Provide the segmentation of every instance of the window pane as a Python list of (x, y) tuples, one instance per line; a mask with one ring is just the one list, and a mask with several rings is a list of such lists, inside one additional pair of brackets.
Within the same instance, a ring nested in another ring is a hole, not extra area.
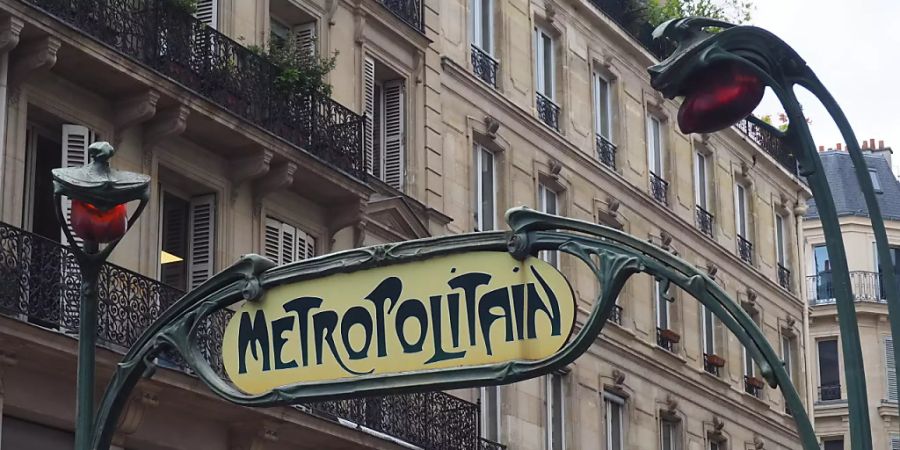
[(792, 343), (790, 338), (786, 336), (782, 336), (782, 350), (783, 360), (785, 364), (785, 369), (791, 379), (792, 377), (792, 368), (793, 362), (792, 347)]
[(553, 54), (552, 41), (550, 37), (543, 33), (541, 33), (541, 43), (543, 55), (543, 77), (544, 83), (542, 89), (544, 95), (551, 99), (554, 99), (553, 80)]
[(843, 439), (829, 439), (831, 440), (824, 441), (823, 450), (844, 450), (844, 446)]
[(492, 153), (483, 149), (481, 151), (481, 184), (480, 188), (481, 194), (481, 208), (480, 215), (482, 224), (481, 231), (493, 230), (495, 217), (494, 192), (494, 158)]
[(707, 178), (706, 157), (699, 153), (696, 154), (697, 162), (697, 169), (696, 167), (697, 175), (697, 197), (698, 205), (707, 210), (707, 201), (708, 197), (707, 190)]
[(881, 190), (880, 182), (878, 176), (877, 171), (873, 169), (870, 169), (869, 172), (870, 177), (874, 190), (879, 191)]
[(662, 422), (661, 437), (661, 444), (662, 450), (675, 450), (676, 428), (677, 424), (670, 421), (665, 420)]
[(475, 0), (480, 2), (480, 8), (481, 16), (480, 20), (481, 32), (481, 42), (478, 43), (481, 48), (489, 53), (492, 53), (492, 31), (491, 27), (492, 17), (492, 0)]
[(821, 386), (834, 386), (840, 384), (838, 361), (837, 340), (831, 339), (829, 340), (822, 340), (818, 342), (818, 353), (819, 361), (820, 383)]
[(654, 117), (650, 117), (651, 150), (653, 158), (651, 170), (658, 176), (662, 177), (662, 165), (661, 130), (661, 125), (658, 119)]
[(621, 405), (613, 400), (605, 399), (607, 416), (607, 436), (608, 450), (622, 450), (623, 446), (622, 437), (622, 414)]
[(658, 281), (656, 283), (657, 307), (657, 326), (661, 329), (669, 329), (669, 302), (665, 298), (662, 283)]
[(714, 316), (711, 310), (703, 306), (704, 340), (704, 351), (708, 354), (715, 354), (715, 329)]
[(784, 218), (780, 215), (776, 215), (775, 218), (776, 246), (776, 248), (778, 263), (785, 265), (786, 259), (784, 228)]
[(736, 188), (737, 196), (737, 200), (738, 230), (738, 234), (742, 237), (747, 238), (747, 226), (746, 193), (745, 188), (741, 185), (737, 185)]
[(482, 414), (482, 433), (485, 438), (496, 442), (499, 441), (499, 417), (500, 415), (499, 388), (495, 386), (481, 388), (481, 392), (482, 396), (481, 400)]
[(610, 124), (611, 120), (610, 113), (609, 83), (601, 77), (597, 75), (597, 102), (595, 114), (597, 115), (597, 129), (599, 134), (605, 138), (610, 139)]

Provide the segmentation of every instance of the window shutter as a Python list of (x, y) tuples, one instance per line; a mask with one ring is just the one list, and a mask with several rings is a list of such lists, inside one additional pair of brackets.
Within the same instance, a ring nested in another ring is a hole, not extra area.
[(291, 32), (295, 47), (302, 54), (306, 56), (313, 57), (316, 55), (316, 42), (317, 38), (316, 31), (316, 21), (302, 24), (293, 27)]
[(196, 5), (196, 9), (194, 16), (203, 23), (213, 28), (217, 28), (217, 18), (218, 0), (197, 0)]
[(383, 180), (389, 185), (398, 190), (402, 189), (403, 179), (404, 142), (405, 134), (404, 99), (404, 83), (402, 79), (384, 83), (384, 169)]
[(270, 217), (266, 217), (264, 236), (264, 254), (266, 258), (270, 259), (278, 265), (282, 265), (281, 258), (281, 223), (278, 221)]
[[(163, 214), (161, 227), (164, 239), (161, 243), (163, 250), (180, 257), (184, 258), (186, 254), (186, 246), (188, 241), (187, 230), (188, 221), (186, 202), (169, 194), (164, 194), (163, 201)], [(172, 262), (162, 266), (161, 273), (161, 281), (165, 284), (183, 289), (186, 287), (184, 267), (185, 261), (180, 262)]]
[(296, 232), (297, 239), (296, 246), (297, 261), (315, 257), (315, 238), (298, 228)]
[(280, 250), (281, 254), (281, 264), (288, 264), (297, 260), (297, 233), (294, 227), (284, 223), (281, 223), (281, 246)]
[(375, 61), (367, 55), (364, 59), (363, 82), (365, 117), (365, 133), (364, 140), (366, 164), (366, 169), (369, 174), (374, 174), (374, 128), (375, 106)]
[(896, 435), (891, 435), (890, 440), (890, 449), (893, 450), (900, 450), (900, 436)]
[(896, 370), (892, 337), (887, 337), (885, 340), (885, 363), (887, 374), (886, 378), (887, 384), (887, 396), (889, 400), (896, 401), (898, 400)]
[[(62, 127), (62, 156), (61, 167), (76, 167), (84, 165), (88, 163), (88, 148), (94, 137), (92, 132), (85, 126), (70, 124), (64, 124)], [(68, 220), (71, 214), (71, 201), (66, 197), (62, 197), (62, 209), (71, 232), (71, 221)], [(60, 242), (64, 245), (68, 245), (68, 241), (65, 234), (60, 230), (61, 236)], [(82, 239), (75, 237), (76, 242), (81, 243)]]
[(189, 222), (190, 237), (189, 244), (189, 263), (188, 276), (190, 289), (194, 289), (204, 282), (213, 275), (214, 265), (215, 211), (215, 193), (195, 197), (191, 199), (189, 209), (190, 213)]

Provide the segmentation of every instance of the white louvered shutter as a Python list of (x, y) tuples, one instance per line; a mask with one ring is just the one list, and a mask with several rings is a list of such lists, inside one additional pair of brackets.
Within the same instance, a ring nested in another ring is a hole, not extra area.
[[(93, 139), (93, 133), (85, 126), (69, 124), (62, 125), (62, 157), (61, 166), (66, 168), (82, 166), (88, 163), (88, 148)], [(71, 232), (71, 222), (69, 219), (71, 215), (71, 202), (67, 197), (63, 197), (61, 202), (64, 215)], [(68, 245), (68, 241), (64, 232), (60, 231), (61, 235), (60, 242), (64, 245)], [(81, 239), (76, 237), (76, 242), (81, 243)]]
[(363, 78), (363, 83), (365, 114), (365, 133), (364, 140), (366, 164), (366, 169), (369, 174), (374, 174), (374, 129), (375, 107), (375, 61), (367, 55), (364, 59)]
[(217, 28), (218, 10), (218, 0), (198, 0), (196, 3), (196, 9), (194, 16), (203, 23), (213, 28)]
[(315, 238), (309, 234), (305, 234), (306, 248), (305, 254), (303, 258), (306, 259), (315, 257)]
[(396, 80), (384, 83), (384, 171), (383, 180), (389, 185), (398, 190), (402, 189), (403, 181), (404, 144), (405, 134), (404, 93), (404, 80)]
[(281, 266), (281, 223), (278, 221), (270, 217), (266, 217), (264, 237), (264, 256)]
[(887, 337), (885, 340), (885, 358), (887, 390), (887, 396), (889, 400), (896, 401), (898, 400), (896, 369), (892, 337)]
[(296, 229), (292, 226), (282, 223), (281, 228), (281, 264), (286, 264), (291, 263), (297, 260), (297, 236)]
[(297, 50), (307, 57), (314, 57), (316, 54), (316, 42), (317, 38), (316, 31), (316, 21), (302, 24), (293, 27), (291, 33), (294, 44)]
[(215, 225), (215, 193), (195, 197), (191, 199), (189, 209), (190, 213), (189, 222), (190, 237), (189, 248), (189, 266), (188, 271), (189, 289), (194, 289), (211, 277), (214, 269)]
[(900, 450), (900, 436), (896, 435), (891, 435), (890, 438), (890, 450)]

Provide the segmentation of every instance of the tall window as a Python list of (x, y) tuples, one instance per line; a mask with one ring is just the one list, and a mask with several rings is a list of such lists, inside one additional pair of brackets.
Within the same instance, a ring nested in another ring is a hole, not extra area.
[(476, 207), (475, 218), (478, 231), (489, 231), (495, 229), (496, 207), (496, 179), (495, 158), (494, 153), (480, 145), (476, 144), (475, 149), (476, 191)]
[(706, 155), (700, 152), (695, 152), (694, 177), (695, 184), (694, 189), (696, 205), (700, 207), (705, 211), (709, 211), (709, 188), (708, 179), (709, 173), (707, 157)]
[(493, 12), (493, 0), (471, 0), (470, 18), (471, 22), (471, 34), (472, 44), (489, 55), (493, 55), (493, 31), (494, 27)]
[[(827, 438), (823, 440), (822, 446), (823, 450), (844, 450), (844, 443), (842, 437), (838, 437), (834, 438)], [(895, 450), (895, 447), (893, 447), (893, 441), (891, 450)]]
[(900, 450), (900, 435), (895, 434), (891, 434), (890, 437), (890, 450)]
[(894, 401), (898, 401), (896, 370), (892, 337), (885, 337), (884, 342), (885, 356), (886, 378), (887, 388), (886, 390), (887, 394), (886, 396), (888, 400)]
[(480, 388), (481, 420), (482, 437), (495, 442), (500, 442), (500, 422), (501, 412), (500, 389), (498, 386), (488, 386)]
[(597, 135), (605, 139), (610, 142), (612, 141), (612, 109), (611, 88), (610, 83), (602, 74), (594, 73), (594, 107), (595, 127)]
[[(541, 211), (550, 214), (559, 215), (558, 202), (558, 194), (553, 190), (542, 183), (540, 183), (538, 191), (538, 206)], [(554, 266), (558, 268), (559, 251), (543, 251), (541, 254), (542, 259)]]
[(316, 54), (316, 21), (310, 21), (289, 25), (287, 21), (282, 20), (274, 16), (270, 16), (270, 46), (274, 48), (283, 48), (296, 50), (298, 55), (313, 56)]
[(177, 195), (165, 190), (162, 197), (160, 224), (160, 281), (166, 284), (184, 291), (195, 288), (212, 276), (215, 250), (215, 194), (209, 194), (190, 197)]
[(832, 280), (832, 270), (829, 256), (825, 245), (817, 245), (813, 247), (813, 260), (815, 273), (811, 274), (814, 281), (813, 291), (810, 296), (817, 302), (828, 302), (834, 299)]
[(679, 450), (679, 422), (668, 418), (663, 418), (660, 422), (660, 450)]
[(280, 265), (286, 264), (310, 258), (315, 256), (315, 238), (301, 229), (272, 217), (266, 217), (264, 244), (265, 256)]
[(565, 398), (566, 394), (565, 389), (565, 375), (557, 373), (545, 376), (546, 384), (546, 434), (547, 448), (550, 450), (562, 450), (566, 448), (565, 439), (565, 411), (566, 403)]
[(367, 171), (379, 179), (398, 190), (402, 190), (405, 159), (406, 116), (405, 111), (405, 79), (368, 55), (364, 58), (363, 85), (366, 117), (366, 124), (364, 142), (365, 146)]
[(779, 214), (775, 214), (775, 239), (777, 263), (786, 269), (788, 266), (788, 254), (789, 256), (787, 245), (787, 232), (786, 221), (783, 215)]
[(657, 280), (654, 285), (655, 300), (656, 306), (656, 313), (657, 327), (661, 330), (666, 330), (670, 328), (670, 303), (666, 298), (665, 293), (663, 290), (663, 284)]
[(611, 393), (604, 393), (605, 418), (606, 438), (606, 450), (622, 450), (625, 448), (624, 441), (624, 418), (624, 399)]
[(819, 400), (837, 400), (841, 398), (838, 352), (838, 343), (837, 339), (827, 339), (817, 341), (819, 372)]
[(661, 179), (664, 179), (664, 153), (663, 130), (663, 126), (659, 118), (653, 115), (649, 115), (647, 119), (648, 162), (650, 172)]
[(735, 207), (736, 233), (741, 237), (749, 241), (749, 210), (747, 190), (743, 184), (737, 183), (739, 184), (735, 184)]
[(715, 331), (716, 321), (715, 316), (710, 309), (708, 309), (705, 305), (701, 305), (701, 311), (702, 319), (701, 323), (703, 344), (703, 352), (708, 355), (716, 355), (716, 344)]
[(538, 94), (550, 100), (555, 100), (555, 66), (554, 43), (552, 36), (548, 33), (540, 28), (535, 28), (535, 72)]
[(782, 334), (781, 340), (782, 352), (782, 358), (786, 372), (787, 372), (789, 379), (794, 380), (794, 367), (795, 363), (794, 348), (794, 339), (790, 336), (786, 334)]

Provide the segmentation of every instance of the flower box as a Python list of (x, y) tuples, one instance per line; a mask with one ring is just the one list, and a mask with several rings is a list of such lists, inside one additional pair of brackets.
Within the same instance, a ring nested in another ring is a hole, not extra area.
[(680, 335), (674, 331), (670, 329), (663, 329), (659, 331), (660, 337), (669, 341), (673, 343), (678, 343), (680, 340)]
[(747, 376), (746, 378), (745, 376), (746, 382), (747, 384), (757, 389), (761, 389), (764, 388), (765, 384), (764, 380), (760, 378), (753, 376)]
[(717, 367), (724, 367), (726, 360), (720, 356), (713, 354), (706, 354), (706, 361), (710, 366)]

